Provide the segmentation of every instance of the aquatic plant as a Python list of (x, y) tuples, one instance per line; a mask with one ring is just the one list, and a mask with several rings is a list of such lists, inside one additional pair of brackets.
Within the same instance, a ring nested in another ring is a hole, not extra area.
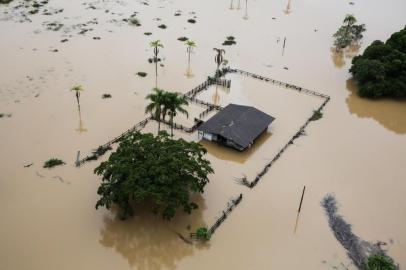
[(205, 241), (209, 241), (211, 237), (211, 235), (207, 227), (201, 227), (196, 230), (196, 234), (197, 238)]
[(74, 91), (75, 93), (75, 94), (77, 101), (79, 109), (80, 111), (80, 92), (84, 91), (83, 87), (82, 86), (77, 84), (78, 85), (74, 85), (71, 89), (71, 91)]
[(0, 0), (0, 4), (7, 4), (12, 2), (14, 0)]
[(188, 40), (188, 38), (186, 37), (179, 37), (178, 40), (183, 42)]
[(208, 175), (214, 172), (210, 162), (203, 157), (208, 152), (203, 146), (195, 142), (189, 142), (182, 139), (172, 140), (166, 132), (162, 131), (156, 137), (152, 134), (133, 133), (123, 139), (115, 152), (111, 154), (108, 160), (102, 163), (94, 170), (95, 174), (102, 176), (102, 182), (97, 192), (101, 196), (96, 205), (96, 209), (103, 206), (110, 208), (114, 205), (118, 206), (122, 212), (122, 218), (132, 216), (138, 207), (145, 207), (144, 203), (153, 203), (152, 212), (161, 214), (163, 219), (169, 220), (173, 218), (179, 208), (190, 214), (193, 210), (198, 208), (197, 204), (191, 200), (193, 193), (202, 193), (209, 180)]
[(193, 24), (196, 23), (196, 20), (194, 19), (189, 19), (186, 21)]
[(158, 28), (165, 29), (168, 27), (164, 24), (160, 24), (158, 27)]
[(110, 94), (106, 93), (102, 95), (103, 100), (104, 99), (110, 98), (113, 96)]
[(43, 168), (52, 168), (56, 166), (64, 165), (65, 163), (65, 162), (59, 159), (55, 158), (52, 158), (46, 161), (45, 162), (43, 166)]

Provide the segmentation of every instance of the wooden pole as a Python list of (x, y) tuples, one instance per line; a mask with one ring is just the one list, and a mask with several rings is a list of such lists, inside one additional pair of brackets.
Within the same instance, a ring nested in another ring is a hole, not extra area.
[(303, 189), (301, 198), (299, 207), (298, 212), (299, 213), (300, 213), (302, 205), (303, 200), (306, 187), (305, 185), (303, 188)]

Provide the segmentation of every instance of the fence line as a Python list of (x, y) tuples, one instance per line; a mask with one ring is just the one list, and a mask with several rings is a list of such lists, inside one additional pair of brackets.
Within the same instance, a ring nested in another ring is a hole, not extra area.
[(99, 146), (98, 148), (92, 151), (92, 154), (85, 157), (75, 164), (78, 167), (88, 161), (95, 160), (96, 160), (101, 156), (105, 154), (108, 151), (112, 149), (112, 144), (113, 144), (119, 141), (126, 136), (133, 132), (138, 131), (144, 128), (148, 122), (148, 121), (152, 119), (152, 117), (149, 117), (139, 122), (131, 128), (127, 130), (118, 136), (104, 144)]
[[(214, 234), (214, 233), (219, 227), (226, 219), (237, 205), (240, 203), (243, 197), (243, 195), (241, 194), (235, 198), (232, 198), (228, 203), (226, 209), (222, 211), (222, 214), (208, 230), (208, 233), (210, 236)], [(194, 239), (195, 240), (200, 240), (197, 235), (196, 233), (190, 233), (190, 238)]]
[(271, 161), (267, 163), (264, 167), (251, 182), (244, 178), (237, 180), (242, 184), (250, 188), (252, 188), (256, 186), (259, 181), (268, 171), (271, 167), (281, 156), (284, 152), (290, 145), (294, 143), (294, 141), (300, 137), (305, 134), (305, 129), (307, 126), (312, 120), (311, 120), (315, 112), (320, 112), (330, 100), (330, 97), (329, 97), (325, 99), (325, 100), (313, 114), (306, 121), (292, 137), (279, 151), (272, 159)]
[(325, 98), (329, 98), (329, 96), (318, 92), (301, 87), (291, 84), (286, 83), (284, 82), (269, 78), (259, 75), (249, 72), (238, 69), (228, 69), (227, 73), (228, 72), (234, 73), (238, 73), (249, 76), (256, 79), (263, 80), (267, 82), (270, 82), (279, 85), (287, 87), (285, 88), (290, 88), (298, 91), (301, 92), (315, 96)]

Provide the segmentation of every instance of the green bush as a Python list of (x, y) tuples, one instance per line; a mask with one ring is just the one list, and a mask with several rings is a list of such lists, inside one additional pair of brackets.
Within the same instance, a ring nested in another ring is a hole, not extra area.
[(392, 259), (383, 253), (378, 254), (374, 255), (373, 255), (368, 258), (367, 269), (368, 270), (395, 270), (398, 268), (397, 267)]
[(199, 239), (207, 241), (210, 240), (211, 236), (210, 232), (208, 231), (207, 227), (201, 227), (196, 230), (197, 239), (198, 237)]
[(66, 164), (65, 163), (65, 162), (59, 159), (53, 158), (50, 159), (46, 161), (45, 162), (43, 166), (43, 168), (51, 168), (57, 166)]

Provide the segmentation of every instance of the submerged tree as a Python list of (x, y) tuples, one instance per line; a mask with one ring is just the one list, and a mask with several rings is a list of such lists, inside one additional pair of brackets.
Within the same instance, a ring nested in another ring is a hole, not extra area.
[(94, 171), (98, 175), (102, 175), (102, 182), (97, 192), (101, 196), (96, 205), (96, 209), (104, 205), (108, 209), (117, 204), (122, 212), (122, 218), (132, 216), (138, 207), (143, 207), (152, 203), (151, 210), (155, 213), (161, 213), (162, 217), (169, 220), (175, 216), (176, 211), (180, 208), (189, 214), (194, 209), (198, 208), (197, 204), (191, 200), (191, 193), (203, 193), (205, 185), (209, 182), (208, 175), (214, 172), (210, 162), (203, 157), (207, 152), (203, 145), (193, 142), (188, 142), (182, 139), (172, 140), (166, 132), (162, 131), (156, 136), (149, 134), (134, 133), (124, 138), (120, 143), (116, 151), (112, 153), (108, 160), (100, 164)]
[(158, 73), (157, 73), (159, 58), (158, 59), (159, 52), (159, 48), (163, 48), (164, 47), (160, 40), (157, 40), (150, 42), (150, 47), (153, 48), (154, 57), (153, 58), (153, 62), (155, 63), (155, 67), (156, 83), (155, 87), (157, 87), (157, 79)]
[(158, 134), (160, 130), (160, 125), (162, 112), (162, 108), (164, 103), (165, 96), (165, 92), (162, 90), (157, 88), (153, 88), (153, 93), (146, 95), (146, 99), (150, 100), (150, 103), (146, 106), (145, 111), (145, 113), (151, 113), (151, 114), (156, 121), (158, 121)]
[(357, 22), (356, 18), (352, 15), (351, 14), (347, 14), (343, 22), (344, 23), (333, 36), (335, 38), (334, 45), (338, 51), (350, 45), (358, 43), (362, 38), (363, 37), (362, 33), (366, 30), (365, 25), (365, 24), (356, 25), (355, 23)]
[(364, 54), (354, 57), (350, 71), (354, 79), (357, 83), (359, 87), (358, 94), (363, 97), (376, 98), (391, 97), (400, 99), (402, 98), (406, 98), (406, 26), (404, 29), (393, 34), (385, 43), (379, 40), (375, 41), (365, 49)]
[(216, 51), (215, 61), (217, 65), (217, 68), (216, 73), (218, 73), (220, 65), (223, 63), (224, 59), (225, 50), (223, 49), (213, 48), (214, 51)]
[(185, 43), (186, 47), (187, 45), (188, 61), (188, 67), (186, 75), (189, 76), (191, 76), (192, 75), (190, 66), (191, 54), (193, 52), (193, 48), (197, 47), (195, 42), (191, 40), (187, 40)]

